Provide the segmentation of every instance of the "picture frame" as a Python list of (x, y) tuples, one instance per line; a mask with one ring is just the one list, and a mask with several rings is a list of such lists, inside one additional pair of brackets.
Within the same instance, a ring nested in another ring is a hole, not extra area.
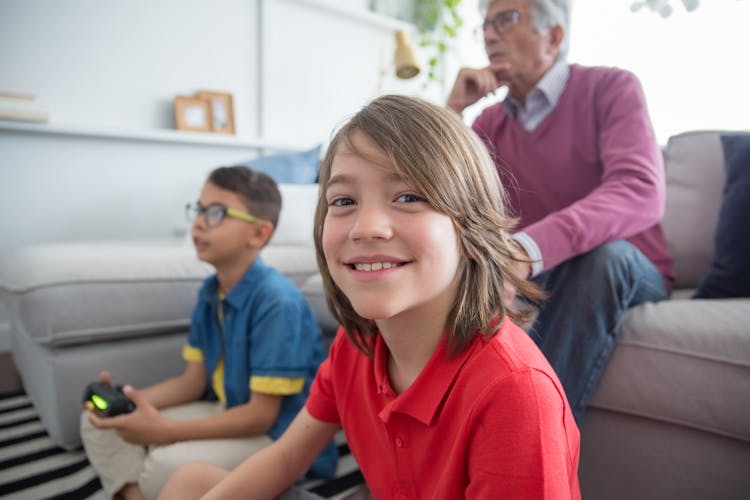
[(201, 132), (211, 132), (212, 119), (210, 103), (206, 100), (199, 97), (179, 95), (175, 97), (174, 104), (176, 128), (179, 130)]
[(218, 133), (235, 134), (233, 102), (233, 96), (229, 93), (205, 90), (201, 90), (196, 93), (196, 96), (209, 102), (211, 113), (211, 131)]

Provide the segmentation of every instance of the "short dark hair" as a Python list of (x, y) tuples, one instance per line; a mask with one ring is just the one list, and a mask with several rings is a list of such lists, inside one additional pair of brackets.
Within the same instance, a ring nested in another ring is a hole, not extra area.
[(264, 173), (255, 171), (245, 166), (224, 166), (215, 169), (209, 175), (207, 182), (226, 190), (231, 191), (239, 195), (250, 214), (259, 218), (270, 221), (276, 229), (282, 204), (281, 196), (277, 184), (274, 179)]

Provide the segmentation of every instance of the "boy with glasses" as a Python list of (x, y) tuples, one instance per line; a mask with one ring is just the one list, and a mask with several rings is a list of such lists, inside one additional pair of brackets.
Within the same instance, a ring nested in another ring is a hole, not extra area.
[[(186, 461), (200, 460), (231, 468), (278, 438), (304, 404), (317, 369), (324, 356), (322, 336), (312, 309), (296, 286), (280, 272), (264, 264), (259, 254), (273, 234), (281, 207), (281, 197), (276, 183), (269, 176), (243, 167), (222, 167), (211, 172), (196, 204), (187, 206), (188, 217), (193, 221), (192, 235), (198, 258), (213, 265), (217, 273), (206, 280), (200, 290), (183, 356), (186, 364), (183, 374), (137, 391), (128, 385), (123, 390), (136, 406), (135, 412), (106, 419), (92, 411), (82, 414), (81, 430), (84, 447), (107, 493), (125, 498), (155, 498), (173, 470)], [(311, 477), (329, 477), (336, 471), (336, 450), (330, 442), (307, 473)], [(101, 381), (111, 385), (111, 377), (104, 371), (100, 376)]]

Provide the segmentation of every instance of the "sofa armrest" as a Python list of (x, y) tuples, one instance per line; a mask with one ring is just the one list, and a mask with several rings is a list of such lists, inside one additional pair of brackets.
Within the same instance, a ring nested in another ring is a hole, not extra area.
[(590, 406), (678, 424), (750, 442), (750, 317), (750, 298), (713, 300), (669, 300), (656, 303), (646, 303), (630, 309), (623, 318), (621, 337)]
[(211, 267), (197, 259), (193, 249), (180, 240), (143, 240), (139, 241), (106, 241), (39, 245), (21, 248), (0, 259), (0, 294), (7, 304), (13, 334), (27, 336), (40, 344), (58, 346), (187, 331), (197, 291), (203, 281), (212, 271)]

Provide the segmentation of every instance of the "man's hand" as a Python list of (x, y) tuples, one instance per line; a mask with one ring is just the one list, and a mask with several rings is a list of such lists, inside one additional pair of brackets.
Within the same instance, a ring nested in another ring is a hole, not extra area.
[(480, 69), (466, 68), (462, 68), (459, 72), (446, 104), (449, 109), (461, 114), (465, 108), (498, 89), (503, 83), (496, 78), (495, 73), (490, 67)]
[(89, 419), (94, 426), (100, 429), (115, 429), (120, 437), (129, 443), (145, 445), (154, 444), (166, 444), (174, 441), (168, 436), (169, 420), (165, 417), (136, 390), (130, 386), (124, 386), (123, 391), (137, 407), (132, 413), (108, 418), (99, 417), (93, 411), (89, 415)]
[[(513, 255), (516, 260), (513, 261), (513, 268), (515, 275), (524, 280), (529, 279), (532, 272), (532, 266), (528, 255), (522, 245), (520, 245), (517, 241), (513, 240), (512, 245), (512, 249)], [(511, 304), (515, 299), (516, 295), (516, 288), (512, 284), (505, 280), (503, 293), (504, 299), (504, 303), (507, 305)]]

